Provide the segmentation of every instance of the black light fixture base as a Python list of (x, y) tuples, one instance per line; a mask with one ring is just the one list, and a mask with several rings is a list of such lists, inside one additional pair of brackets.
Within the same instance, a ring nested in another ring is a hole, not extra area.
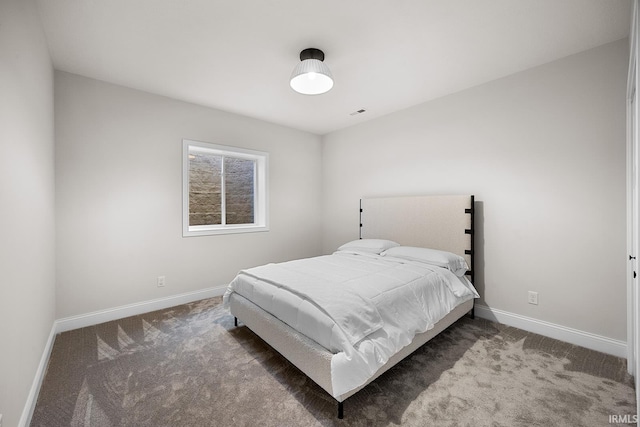
[(320, 61), (324, 61), (324, 53), (320, 49), (312, 48), (308, 48), (303, 50), (300, 52), (300, 60), (303, 61), (309, 59), (315, 59)]

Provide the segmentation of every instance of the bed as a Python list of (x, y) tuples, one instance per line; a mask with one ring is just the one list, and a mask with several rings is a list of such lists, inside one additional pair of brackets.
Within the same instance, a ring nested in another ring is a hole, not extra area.
[(343, 419), (344, 401), (466, 314), (473, 316), (473, 304), (478, 295), (473, 286), (474, 246), (474, 197), (470, 195), (365, 198), (360, 200), (360, 235), (358, 240), (347, 242), (330, 255), (262, 266), (242, 271), (230, 284), (224, 296), (224, 301), (233, 316), (259, 336), (332, 396), (338, 402), (338, 417)]

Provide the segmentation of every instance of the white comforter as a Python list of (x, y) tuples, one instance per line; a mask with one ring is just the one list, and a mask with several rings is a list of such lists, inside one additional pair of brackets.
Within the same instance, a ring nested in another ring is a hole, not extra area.
[(363, 384), (395, 353), (410, 343), (415, 335), (428, 330), (455, 307), (463, 302), (479, 296), (467, 278), (459, 278), (446, 269), (418, 262), (362, 253), (340, 251), (330, 255), (262, 266), (242, 271), (230, 284), (224, 296), (225, 303), (231, 293), (236, 292), (334, 353), (331, 364), (333, 395), (337, 397)]

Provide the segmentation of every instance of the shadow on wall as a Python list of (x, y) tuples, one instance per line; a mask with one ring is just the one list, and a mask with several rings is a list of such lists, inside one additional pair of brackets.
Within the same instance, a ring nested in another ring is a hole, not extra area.
[(484, 253), (485, 242), (484, 231), (484, 202), (475, 200), (474, 205), (474, 271), (474, 285), (480, 296), (480, 300), (476, 300), (476, 303), (485, 304), (484, 297), (485, 284), (484, 277), (485, 270)]

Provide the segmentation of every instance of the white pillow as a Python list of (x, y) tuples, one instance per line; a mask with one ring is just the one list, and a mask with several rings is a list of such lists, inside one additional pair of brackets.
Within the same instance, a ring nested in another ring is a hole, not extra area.
[(344, 244), (337, 249), (339, 251), (345, 251), (362, 252), (378, 254), (382, 253), (382, 252), (394, 247), (398, 247), (400, 245), (398, 243), (390, 240), (380, 239), (359, 239)]
[(403, 246), (398, 246), (387, 250), (381, 255), (392, 257), (421, 262), (440, 267), (446, 268), (453, 272), (457, 277), (462, 277), (469, 268), (464, 257), (445, 251), (426, 248)]

